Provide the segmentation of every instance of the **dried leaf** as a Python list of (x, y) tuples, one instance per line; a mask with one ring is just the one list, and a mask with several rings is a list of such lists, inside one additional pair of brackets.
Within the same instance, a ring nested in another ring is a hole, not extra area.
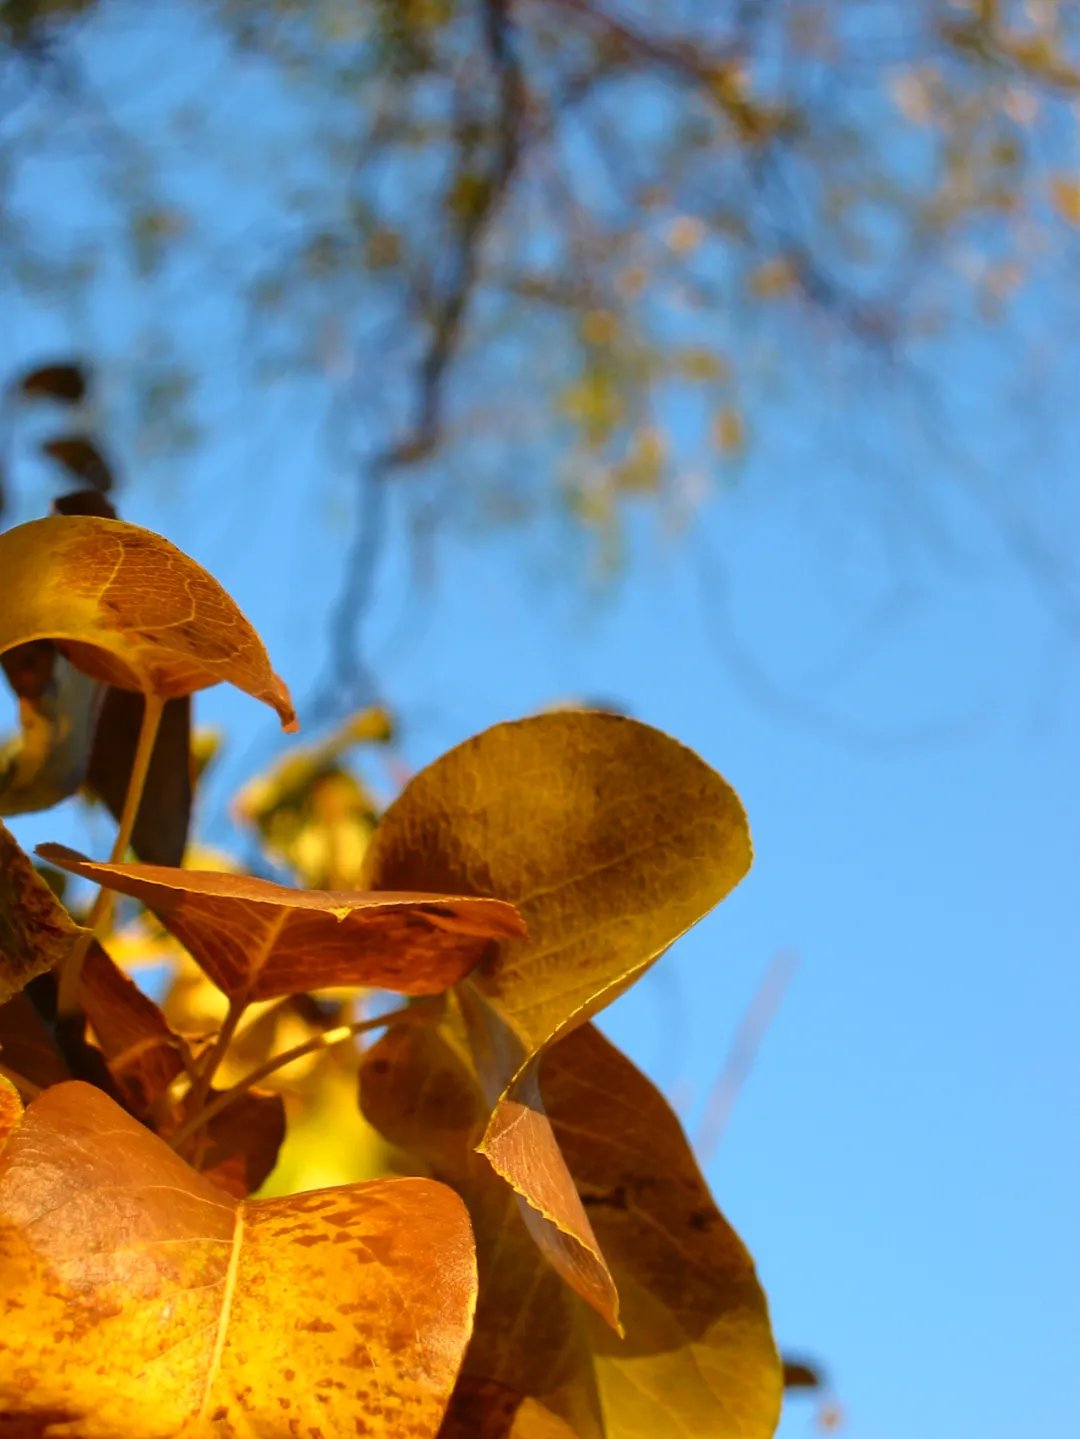
[(0, 1005), (21, 990), (29, 981), (63, 961), (84, 931), (72, 920), (5, 826), (0, 821)]
[(41, 447), (43, 452), (58, 463), (71, 474), (101, 493), (107, 493), (113, 488), (114, 482), (112, 470), (97, 446), (83, 435), (65, 435), (56, 437), (43, 443)]
[(493, 939), (521, 938), (525, 932), (515, 908), (501, 900), (464, 898), (440, 894), (398, 894), (294, 890), (249, 876), (131, 864), (93, 863), (63, 846), (39, 846), (38, 853), (50, 863), (144, 902), (184, 945), (218, 987), (229, 997), (246, 1003), (314, 989), (366, 985), (414, 995), (440, 993), (478, 964)]
[(0, 573), (3, 577), (4, 606), (0, 613), (0, 653), (34, 639), (52, 639), (73, 663), (97, 680), (169, 699), (226, 681), (274, 707), (287, 731), (298, 727), (287, 689), (271, 669), (260, 639), (228, 595), (206, 571), (162, 537), (125, 522), (94, 517), (53, 515), (0, 533)]
[(393, 1180), (239, 1204), (184, 1164), (163, 1143), (88, 1085), (56, 1085), (28, 1107), (20, 1124), (12, 1089), (0, 1080), (0, 1132), (14, 1130), (0, 1154), (0, 1410), (35, 1436), (60, 1423), (83, 1439), (215, 1439), (242, 1434), (408, 1433), (418, 1439), (435, 1435), (468, 1337), (475, 1294), (475, 1271), (468, 1218), (452, 1191), (426, 1180)]
[(750, 866), (751, 849), (744, 811), (731, 788), (690, 751), (656, 730), (623, 717), (591, 711), (549, 713), (489, 730), (451, 751), (415, 777), (385, 814), (369, 850), (363, 875), (373, 889), (443, 888), (463, 893), (505, 895), (520, 907), (530, 942), (498, 953), (472, 974), (462, 1003), (482, 1083), (493, 1110), (481, 1147), (499, 1173), (537, 1212), (530, 1224), (552, 1262), (609, 1321), (615, 1321), (614, 1293), (586, 1217), (559, 1174), (536, 1093), (533, 1061), (554, 1037), (594, 1015), (635, 980), (668, 946), (731, 890)]
[[(164, 707), (132, 835), (132, 847), (139, 859), (155, 865), (180, 866), (186, 848), (192, 801), (191, 728), (191, 696), (183, 696), (168, 701)], [(134, 759), (145, 703), (143, 695), (109, 686), (105, 691), (85, 777), (89, 787), (106, 805), (116, 820), (120, 818)]]
[(469, 1204), (477, 1240), (481, 1292), (474, 1333), (463, 1367), (464, 1395), (453, 1401), (442, 1439), (466, 1439), (462, 1423), (479, 1393), (498, 1398), (504, 1426), (476, 1432), (514, 1439), (542, 1439), (547, 1419), (562, 1421), (578, 1439), (696, 1439), (703, 1435), (761, 1439), (773, 1433), (779, 1410), (780, 1366), (773, 1346), (765, 1303), (748, 1254), (716, 1208), (675, 1116), (649, 1081), (590, 1025), (577, 1030), (545, 1052), (540, 1076), (552, 1129), (618, 1284), (626, 1337), (621, 1341), (554, 1274), (531, 1243), (508, 1192), (470, 1151), (486, 1111), (478, 1080), (454, 1035), (427, 1027), (403, 1026), (389, 1032), (362, 1058), (360, 1080), (364, 1111), (392, 1142), (415, 1150), (426, 1171), (454, 1185)]
[(45, 398), (72, 404), (79, 403), (85, 398), (88, 387), (87, 373), (78, 361), (64, 361), (46, 364), (25, 372), (17, 382), (17, 388), (26, 398)]

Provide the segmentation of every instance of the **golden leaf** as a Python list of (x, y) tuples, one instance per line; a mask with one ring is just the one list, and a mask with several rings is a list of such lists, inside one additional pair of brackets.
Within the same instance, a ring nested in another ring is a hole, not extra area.
[(243, 1435), (378, 1433), (435, 1436), (469, 1335), (476, 1290), (473, 1245), (464, 1205), (449, 1189), (427, 1180), (390, 1180), (240, 1204), (195, 1172), (100, 1092), (79, 1082), (55, 1086), (29, 1106), (20, 1124), (12, 1088), (0, 1079), (0, 1135), (13, 1130), (0, 1154), (0, 1411), (30, 1436), (60, 1425), (81, 1439), (222, 1439)]
[(432, 887), (480, 895), (503, 894), (518, 905), (530, 940), (481, 963), (462, 990), (462, 1007), (481, 1081), (493, 1110), (481, 1147), (495, 1168), (533, 1210), (528, 1223), (553, 1264), (613, 1324), (617, 1322), (614, 1288), (586, 1216), (559, 1170), (536, 1091), (535, 1059), (554, 1038), (590, 1018), (637, 979), (666, 948), (733, 888), (749, 868), (751, 849), (744, 811), (731, 788), (693, 753), (658, 731), (623, 717), (593, 711), (552, 713), (491, 729), (449, 752), (414, 778), (384, 816), (365, 860), (365, 880), (373, 888)]
[(260, 638), (222, 587), (198, 564), (162, 537), (126, 522), (84, 515), (55, 515), (23, 524), (0, 535), (0, 574), (3, 578), (4, 605), (0, 613), (0, 653), (34, 639), (51, 639), (72, 662), (96, 680), (168, 699), (227, 681), (275, 708), (286, 731), (298, 728), (287, 688), (273, 672)]
[(32, 978), (49, 970), (64, 960), (85, 931), (72, 920), (4, 825), (0, 821), (0, 1004), (21, 990)]

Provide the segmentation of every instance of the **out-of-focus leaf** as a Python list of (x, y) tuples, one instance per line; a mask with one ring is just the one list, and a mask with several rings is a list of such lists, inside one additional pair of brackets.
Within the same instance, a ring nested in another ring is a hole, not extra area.
[(392, 1142), (416, 1153), (419, 1166), (456, 1187), (469, 1205), (477, 1240), (481, 1298), (459, 1390), (445, 1424), (442, 1439), (466, 1439), (468, 1418), (483, 1397), (494, 1398), (503, 1423), (475, 1431), (501, 1439), (541, 1439), (565, 1424), (578, 1439), (650, 1439), (654, 1436), (767, 1439), (778, 1420), (781, 1378), (764, 1300), (748, 1253), (715, 1207), (676, 1118), (652, 1084), (590, 1025), (575, 1031), (544, 1053), (541, 1085), (551, 1127), (619, 1287), (626, 1338), (620, 1339), (561, 1282), (532, 1244), (510, 1195), (471, 1149), (484, 1123), (486, 1104), (466, 1052), (452, 1033), (421, 1026), (400, 1026), (388, 1032), (361, 1060), (360, 1095), (366, 1114)]
[(476, 1288), (472, 1240), (465, 1208), (451, 1190), (426, 1180), (394, 1180), (238, 1205), (97, 1091), (78, 1083), (55, 1086), (30, 1105), (20, 1121), (13, 1088), (0, 1080), (0, 1185), (0, 1412), (29, 1436), (61, 1424), (84, 1439), (218, 1439), (227, 1433), (277, 1434), (385, 1433), (431, 1439), (436, 1434), (469, 1333)]
[(69, 659), (96, 680), (169, 699), (221, 682), (230, 682), (276, 709), (285, 730), (297, 728), (287, 688), (273, 672), (260, 638), (221, 586), (201, 567), (162, 537), (128, 523), (89, 516), (53, 516), (23, 524), (0, 534), (0, 573), (3, 577), (4, 606), (0, 613), (0, 653), (35, 639), (52, 639)]
[(70, 917), (4, 825), (0, 821), (0, 1005), (22, 990), (29, 981), (64, 961), (84, 932)]
[(537, 1093), (534, 1060), (554, 1038), (588, 1019), (636, 980), (657, 956), (733, 888), (749, 867), (751, 851), (745, 813), (731, 788), (697, 756), (668, 737), (636, 721), (597, 712), (557, 712), (494, 727), (453, 750), (415, 777), (386, 813), (368, 851), (363, 878), (373, 889), (444, 888), (464, 893), (505, 895), (519, 906), (529, 932), (529, 943), (498, 952), (471, 975), (462, 1001), (477, 1065), (492, 1113), (481, 1147), (497, 1170), (536, 1212), (528, 1221), (559, 1271), (612, 1321), (615, 1299), (585, 1213), (573, 1200), (555, 1157)]
[(434, 894), (399, 894), (294, 890), (250, 876), (93, 862), (62, 846), (52, 844), (39, 847), (39, 856), (61, 868), (142, 901), (184, 945), (222, 992), (245, 1003), (320, 988), (367, 985), (415, 995), (440, 993), (478, 964), (493, 939), (520, 939), (525, 931), (514, 907), (501, 900)]
[(108, 519), (117, 519), (116, 509), (107, 497), (95, 489), (84, 489), (56, 497), (52, 503), (51, 509), (54, 514), (70, 516), (78, 515), (91, 516)]
[(233, 809), (237, 819), (258, 829), (261, 845), (268, 855), (289, 867), (305, 886), (312, 888), (345, 888), (355, 885), (377, 816), (376, 804), (359, 779), (342, 765), (341, 756), (358, 744), (387, 743), (393, 736), (393, 721), (385, 707), (375, 706), (359, 711), (323, 742), (287, 753), (269, 772), (250, 781), (235, 799)]
[[(3, 658), (5, 669), (19, 699), (20, 732), (0, 745), (0, 815), (12, 815), (51, 808), (75, 792), (84, 780), (103, 691), (97, 683), (63, 657), (48, 641), (35, 641), (8, 652)], [(42, 687), (38, 671), (45, 663), (49, 676)], [(23, 676), (33, 671), (29, 690), (21, 686)]]
[[(132, 847), (141, 861), (162, 866), (180, 866), (186, 846), (192, 801), (191, 730), (191, 698), (185, 695), (168, 701), (163, 711), (131, 839)], [(119, 821), (135, 756), (145, 703), (141, 694), (108, 686), (104, 694), (87, 767), (86, 783)]]
[(75, 477), (103, 493), (108, 493), (114, 486), (112, 470), (97, 446), (83, 435), (65, 435), (52, 438), (42, 444), (42, 451)]
[(16, 382), (17, 388), (22, 395), (29, 398), (43, 398), (76, 405), (85, 398), (88, 388), (87, 372), (79, 361), (67, 360), (38, 366), (24, 373)]
[(823, 1373), (818, 1366), (804, 1359), (797, 1359), (784, 1354), (783, 1359), (783, 1378), (784, 1388), (790, 1390), (816, 1390), (822, 1388), (825, 1382)]

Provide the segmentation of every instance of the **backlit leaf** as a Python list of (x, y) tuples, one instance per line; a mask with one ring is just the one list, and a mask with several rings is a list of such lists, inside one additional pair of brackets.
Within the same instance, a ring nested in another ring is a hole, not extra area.
[(0, 566), (4, 603), (0, 611), (0, 653), (35, 639), (52, 639), (71, 661), (97, 680), (169, 699), (221, 682), (229, 682), (275, 708), (286, 730), (298, 727), (286, 686), (273, 672), (257, 634), (222, 587), (206, 571), (162, 537), (125, 522), (89, 516), (52, 515), (0, 533)]
[[(245, 1198), (261, 1187), (275, 1166), (286, 1132), (285, 1107), (281, 1094), (252, 1090), (238, 1097), (192, 1136), (181, 1149), (181, 1155), (200, 1173), (237, 1198)], [(190, 1105), (182, 1104), (168, 1115), (157, 1132), (167, 1140), (189, 1116)], [(211, 1090), (207, 1098), (214, 1099), (219, 1091)]]
[(398, 894), (294, 890), (250, 876), (149, 866), (94, 863), (59, 845), (43, 845), (37, 852), (51, 863), (145, 903), (190, 952), (214, 983), (229, 997), (245, 1003), (313, 989), (365, 985), (416, 995), (439, 993), (464, 976), (480, 961), (493, 939), (521, 938), (525, 931), (513, 906), (500, 900), (433, 894)]
[(77, 1082), (54, 1087), (29, 1106), (20, 1124), (10, 1087), (0, 1083), (0, 1131), (13, 1130), (0, 1155), (0, 1410), (18, 1434), (41, 1435), (57, 1424), (83, 1439), (218, 1439), (243, 1435), (405, 1434), (424, 1439), (436, 1434), (469, 1332), (475, 1295), (475, 1270), (468, 1216), (450, 1189), (425, 1180), (390, 1180), (238, 1205), (97, 1091)]
[(452, 1403), (442, 1439), (466, 1439), (468, 1415), (480, 1413), (483, 1396), (495, 1403), (503, 1422), (475, 1432), (497, 1439), (546, 1439), (561, 1420), (578, 1439), (767, 1439), (778, 1418), (781, 1377), (764, 1300), (748, 1254), (715, 1206), (675, 1116), (650, 1082), (590, 1025), (577, 1030), (545, 1052), (541, 1069), (543, 1098), (553, 1131), (619, 1287), (626, 1339), (620, 1339), (556, 1277), (531, 1242), (511, 1197), (470, 1149), (484, 1122), (486, 1105), (468, 1060), (453, 1035), (427, 1027), (401, 1026), (389, 1032), (362, 1057), (360, 1083), (364, 1110), (392, 1142), (414, 1150), (427, 1171), (455, 1186), (469, 1205), (477, 1241), (480, 1295), (474, 1333), (463, 1367), (462, 1391)]
[(586, 1217), (561, 1178), (535, 1091), (534, 1059), (559, 1034), (591, 1017), (634, 981), (659, 954), (731, 890), (750, 866), (751, 849), (744, 812), (732, 789), (694, 754), (660, 732), (623, 717), (591, 711), (549, 713), (489, 730), (449, 752), (414, 778), (384, 816), (365, 859), (365, 880), (372, 888), (445, 888), (464, 893), (504, 895), (519, 906), (530, 941), (498, 952), (472, 973), (462, 1004), (482, 1084), (493, 1111), (481, 1146), (495, 1168), (537, 1213), (529, 1222), (552, 1262), (613, 1323), (614, 1295)]
[(21, 990), (35, 976), (46, 972), (65, 959), (83, 931), (70, 917), (4, 825), (0, 821), (0, 1004)]

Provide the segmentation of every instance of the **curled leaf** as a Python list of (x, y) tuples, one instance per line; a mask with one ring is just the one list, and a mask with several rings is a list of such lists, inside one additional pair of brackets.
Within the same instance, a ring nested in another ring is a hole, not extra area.
[(52, 515), (0, 533), (0, 564), (4, 601), (0, 614), (0, 653), (35, 639), (51, 639), (75, 665), (97, 680), (169, 699), (226, 681), (275, 708), (286, 730), (298, 727), (288, 691), (272, 670), (259, 637), (221, 586), (192, 559), (158, 535), (125, 522), (84, 515)]
[(524, 931), (516, 909), (501, 900), (434, 894), (399, 894), (294, 890), (250, 876), (132, 864), (97, 864), (60, 845), (41, 845), (37, 852), (52, 864), (144, 902), (189, 951), (213, 982), (233, 1000), (249, 1002), (320, 988), (368, 985), (412, 995), (441, 993), (476, 966), (494, 939), (522, 938)]
[(101, 687), (57, 652), (49, 641), (37, 641), (17, 647), (3, 656), (4, 668), (19, 699), (20, 732), (0, 747), (0, 814), (11, 815), (51, 808), (75, 792), (84, 779), (101, 699)]
[(0, 1085), (0, 1198), (0, 1412), (19, 1434), (40, 1435), (57, 1425), (88, 1439), (217, 1439), (230, 1434), (408, 1433), (418, 1439), (434, 1439), (468, 1338), (476, 1289), (472, 1237), (463, 1204), (449, 1189), (426, 1180), (389, 1180), (238, 1204), (92, 1087), (72, 1082), (49, 1089), (20, 1116), (10, 1085)]

